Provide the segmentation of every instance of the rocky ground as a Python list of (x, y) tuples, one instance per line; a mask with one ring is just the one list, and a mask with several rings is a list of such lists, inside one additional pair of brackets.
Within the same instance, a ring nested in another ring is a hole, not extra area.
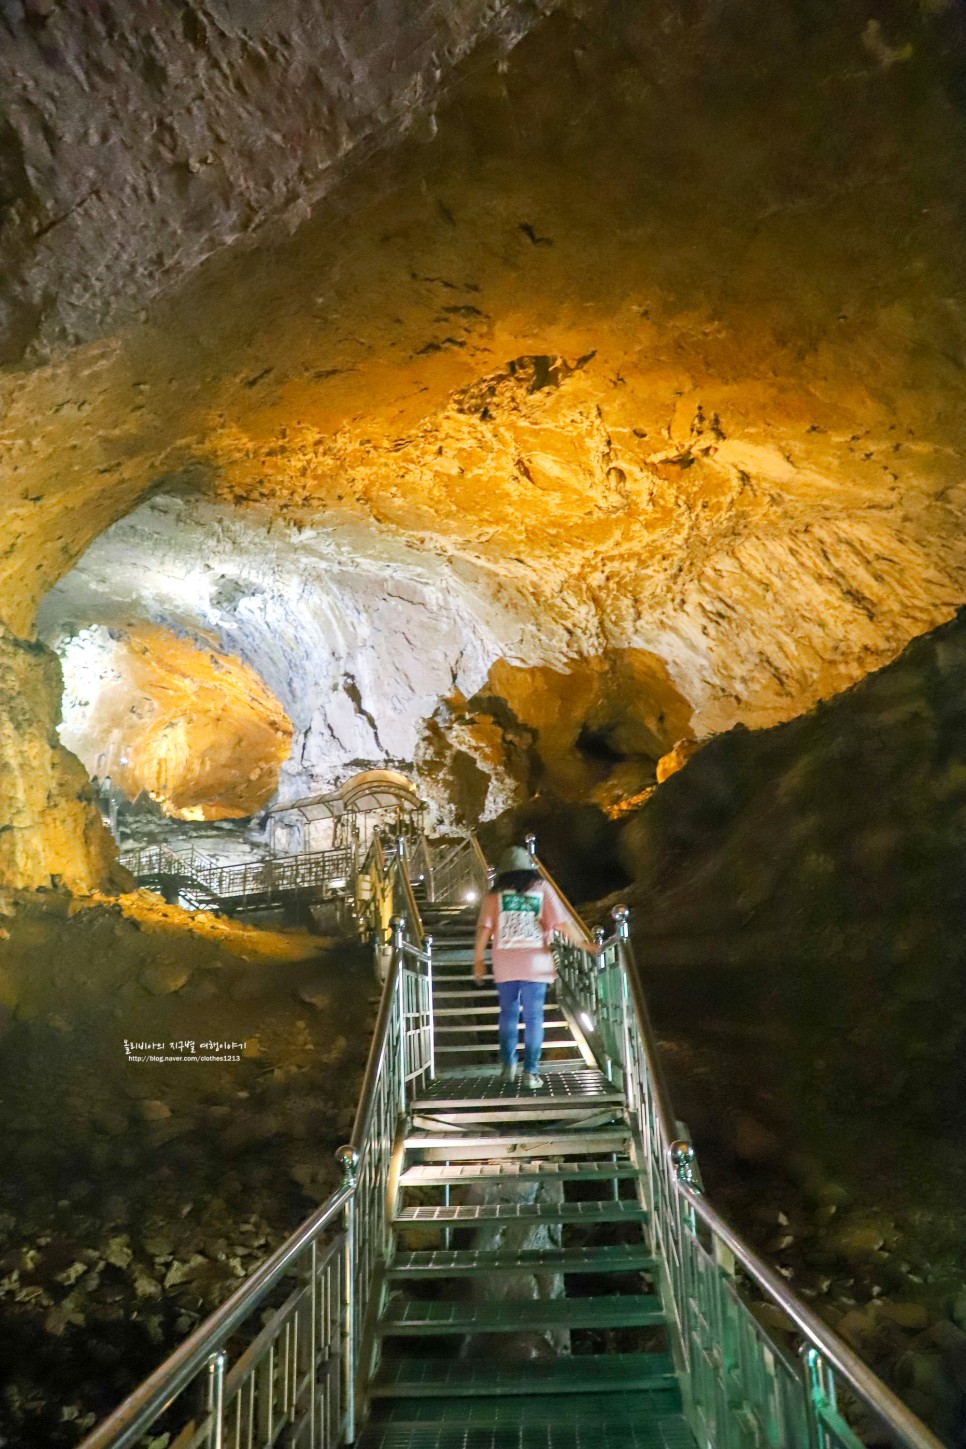
[[(0, 1444), (12, 1449), (73, 1445), (262, 1260), (336, 1184), (335, 1149), (350, 1133), (376, 989), (367, 953), (296, 933), (271, 933), (205, 918), (191, 919), (143, 894), (72, 911), (68, 896), (49, 892), (20, 905), (0, 943), (0, 1162)], [(138, 1063), (125, 1052), (125, 1041), (241, 1043), (213, 1062)]]

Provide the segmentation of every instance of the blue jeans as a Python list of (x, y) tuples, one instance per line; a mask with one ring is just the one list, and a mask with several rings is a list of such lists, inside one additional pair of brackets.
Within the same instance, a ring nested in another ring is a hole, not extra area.
[(539, 1065), (544, 1033), (543, 1015), (548, 983), (516, 980), (496, 983), (500, 1006), (499, 1025), (500, 1055), (504, 1066), (512, 1066), (516, 1063), (519, 1029), (520, 1010), (522, 1005), (524, 1024), (524, 1072), (535, 1073)]

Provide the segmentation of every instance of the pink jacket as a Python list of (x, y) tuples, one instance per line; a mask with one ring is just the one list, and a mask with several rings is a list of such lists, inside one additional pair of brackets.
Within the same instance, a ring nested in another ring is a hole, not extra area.
[(546, 881), (539, 880), (525, 892), (506, 890), (490, 892), (483, 900), (477, 926), (475, 959), (481, 962), (487, 944), (492, 939), (492, 969), (495, 982), (522, 981), (551, 982), (556, 974), (549, 943), (556, 930), (572, 930), (568, 913), (554, 890)]

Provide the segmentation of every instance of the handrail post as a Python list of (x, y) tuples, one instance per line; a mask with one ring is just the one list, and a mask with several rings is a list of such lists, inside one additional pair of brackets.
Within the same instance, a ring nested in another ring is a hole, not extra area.
[(224, 1439), (224, 1385), (227, 1356), (223, 1349), (211, 1355), (207, 1364), (206, 1407), (210, 1420), (207, 1438), (208, 1449), (223, 1449)]
[(537, 836), (533, 833), (528, 833), (525, 837), (525, 845), (532, 861), (536, 862), (537, 856)]
[(629, 1112), (633, 1114), (636, 1107), (632, 1063), (632, 1055), (630, 1021), (630, 994), (627, 964), (622, 947), (629, 938), (629, 908), (619, 904), (613, 908), (612, 915), (616, 927), (621, 1007), (622, 1047), (622, 1072), (625, 1101)]
[(806, 1413), (812, 1445), (820, 1445), (823, 1441), (822, 1431), (822, 1410), (837, 1407), (834, 1380), (818, 1348), (806, 1340), (799, 1349), (802, 1365), (806, 1402)]
[[(342, 1185), (353, 1190), (344, 1207), (345, 1239), (343, 1254), (342, 1333), (343, 1350), (342, 1361), (343, 1429), (345, 1442), (350, 1445), (356, 1441), (356, 1387), (358, 1348), (356, 1326), (356, 1268), (357, 1264), (356, 1205), (359, 1153), (351, 1144), (340, 1148), (336, 1154), (341, 1173)], [(316, 1293), (316, 1286), (313, 1282), (312, 1293)]]
[(405, 916), (392, 917), (391, 925), (393, 934), (393, 955), (396, 977), (397, 1008), (399, 1024), (399, 1038), (397, 1046), (398, 1058), (398, 1083), (400, 1116), (406, 1116), (406, 1030), (404, 937), (406, 922)]
[(429, 1033), (428, 1050), (428, 1057), (429, 1061), (428, 1074), (430, 1082), (435, 1078), (435, 1016), (433, 994), (433, 938), (431, 934), (426, 936), (424, 944), (427, 958), (426, 971), (428, 1002), (428, 1029)]

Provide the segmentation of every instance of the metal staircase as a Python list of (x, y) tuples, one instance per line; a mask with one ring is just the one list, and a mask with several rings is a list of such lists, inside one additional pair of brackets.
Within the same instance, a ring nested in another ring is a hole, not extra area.
[[(544, 1087), (526, 1093), (496, 1077), (497, 1009), (471, 981), (475, 912), (441, 917), (431, 909), (434, 1004), (437, 1024), (437, 1063), (456, 1060), (458, 1052), (487, 1066), (441, 1066), (429, 1088), (413, 1100), (399, 1182), (385, 1304), (375, 1328), (384, 1349), (370, 1391), (373, 1403), (359, 1449), (398, 1449), (412, 1445), (465, 1449), (469, 1432), (477, 1443), (527, 1449), (557, 1444), (600, 1446), (691, 1445), (665, 1330), (666, 1321), (646, 1236), (647, 1214), (634, 1189), (639, 1174), (630, 1156), (631, 1138), (623, 1123), (623, 1096), (583, 1057), (559, 1002), (547, 1016), (557, 1024), (543, 1066)], [(554, 1351), (561, 1333), (567, 1335), (569, 1355)]]
[[(702, 1192), (686, 1131), (673, 1114), (631, 952), (626, 910), (615, 910), (615, 933), (556, 945), (559, 980), (552, 1041), (536, 1091), (502, 1082), (496, 1070), (497, 1018), (493, 998), (470, 981), (475, 906), (487, 886), (486, 863), (472, 839), (458, 849), (426, 841), (374, 846), (357, 874), (356, 899), (378, 945), (392, 917), (380, 1009), (350, 1145), (339, 1152), (343, 1184), (321, 1208), (119, 1408), (86, 1439), (80, 1449), (317, 1449), (356, 1444), (361, 1449), (829, 1449), (888, 1443), (919, 1449), (941, 1449), (940, 1443), (717, 1214)], [(782, 1308), (789, 1331), (772, 1334), (754, 1313), (754, 1300)]]

